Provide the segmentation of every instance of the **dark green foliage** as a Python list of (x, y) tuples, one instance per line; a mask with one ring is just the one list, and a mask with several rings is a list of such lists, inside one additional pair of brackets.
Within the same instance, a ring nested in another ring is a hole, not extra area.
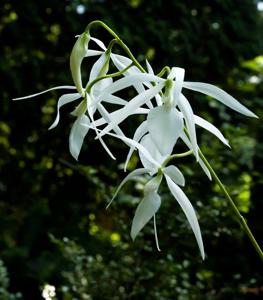
[[(20, 291), (26, 300), (41, 299), (41, 291), (46, 282), (56, 287), (57, 299), (146, 299), (213, 300), (230, 299), (245, 300), (262, 298), (262, 266), (254, 250), (240, 229), (225, 200), (214, 183), (209, 182), (192, 158), (181, 159), (179, 165), (186, 177), (185, 191), (198, 213), (207, 255), (205, 262), (201, 261), (195, 241), (183, 214), (175, 201), (162, 185), (162, 206), (157, 216), (158, 230), (162, 252), (157, 252), (150, 223), (132, 244), (129, 233), (133, 214), (142, 194), (141, 183), (128, 183), (108, 211), (104, 208), (124, 175), (115, 161), (111, 161), (90, 134), (78, 162), (73, 161), (68, 150), (68, 136), (72, 120), (69, 107), (62, 110), (61, 123), (55, 130), (46, 131), (53, 119), (59, 92), (50, 93), (31, 100), (12, 103), (11, 99), (58, 85), (72, 84), (69, 68), (69, 55), (76, 35), (82, 32), (90, 21), (100, 18), (118, 33), (141, 62), (147, 57), (157, 73), (165, 65), (186, 67), (186, 80), (209, 82), (221, 86), (262, 118), (262, 55), (262, 19), (253, 0), (165, 1), (128, 0), (122, 1), (98, 0), (50, 1), (12, 1), (0, 0), (0, 67), (1, 89), (0, 124), (0, 256), (7, 268), (0, 264), (0, 299), (18, 299)], [(233, 196), (261, 245), (263, 244), (262, 201), (263, 147), (262, 138), (263, 126), (261, 120), (252, 120), (242, 116), (203, 96), (187, 94), (196, 112), (219, 127), (230, 141), (233, 150), (226, 149), (214, 138), (200, 130), (198, 136), (201, 147)], [(128, 150), (116, 140), (107, 139), (113, 153), (118, 154), (120, 164), (125, 158)], [(102, 39), (111, 40), (104, 30), (92, 31)], [(85, 14), (76, 13), (80, 4), (85, 6)], [(133, 132), (134, 120), (128, 122), (127, 131)], [(132, 164), (137, 163), (135, 156)]]

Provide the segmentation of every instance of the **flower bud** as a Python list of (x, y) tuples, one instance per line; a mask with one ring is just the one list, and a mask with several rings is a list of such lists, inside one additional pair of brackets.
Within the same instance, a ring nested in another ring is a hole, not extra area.
[(88, 45), (90, 38), (90, 37), (89, 33), (85, 32), (78, 37), (78, 38), (72, 50), (70, 57), (70, 67), (73, 80), (76, 86), (77, 90), (82, 96), (84, 95), (83, 91), (81, 75), (81, 64), (83, 59), (86, 55), (88, 50)]

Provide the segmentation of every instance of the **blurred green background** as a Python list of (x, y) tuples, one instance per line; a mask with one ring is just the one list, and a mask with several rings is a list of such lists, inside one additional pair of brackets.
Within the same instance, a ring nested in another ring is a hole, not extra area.
[[(262, 118), (263, 113), (262, 84), (263, 71), (262, 40), (262, 5), (252, 0), (173, 0), (169, 1), (125, 0), (78, 0), (12, 1), (0, 0), (0, 86), (1, 90), (0, 129), (0, 299), (44, 299), (47, 283), (55, 288), (56, 296), (49, 299), (78, 299), (177, 299), (182, 300), (263, 299), (263, 282), (262, 265), (256, 253), (240, 228), (218, 188), (204, 176), (192, 158), (180, 160), (179, 166), (184, 172), (187, 184), (184, 190), (198, 212), (207, 258), (202, 262), (193, 235), (182, 212), (164, 186), (161, 191), (163, 202), (157, 218), (161, 252), (156, 251), (152, 226), (150, 222), (133, 244), (129, 236), (130, 226), (136, 206), (142, 195), (142, 183), (132, 182), (126, 185), (110, 209), (104, 208), (124, 175), (121, 166), (128, 149), (113, 139), (107, 140), (113, 152), (119, 155), (118, 163), (111, 160), (89, 133), (78, 163), (70, 156), (68, 149), (68, 136), (73, 119), (69, 114), (73, 107), (63, 108), (60, 125), (53, 131), (47, 130), (55, 116), (56, 102), (61, 93), (53, 92), (31, 100), (12, 102), (12, 98), (22, 96), (58, 85), (72, 84), (69, 68), (69, 55), (77, 34), (81, 33), (89, 22), (96, 19), (104, 21), (118, 33), (141, 62), (147, 57), (157, 74), (164, 65), (185, 67), (187, 80), (208, 82), (222, 87)], [(263, 148), (261, 120), (249, 119), (200, 94), (188, 93), (188, 97), (196, 113), (217, 125), (230, 141), (232, 149), (226, 149), (216, 138), (198, 129), (198, 138), (202, 149), (227, 187), (262, 247), (263, 242), (262, 199)], [(109, 42), (109, 37), (104, 30), (96, 30), (92, 34)], [(138, 120), (127, 123), (132, 134)], [(132, 162), (134, 168), (137, 163), (135, 155)]]

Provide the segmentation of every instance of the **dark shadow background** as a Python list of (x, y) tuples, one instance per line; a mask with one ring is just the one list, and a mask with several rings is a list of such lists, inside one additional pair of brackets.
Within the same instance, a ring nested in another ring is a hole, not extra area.
[[(185, 67), (187, 80), (208, 82), (222, 87), (262, 118), (263, 107), (262, 102), (262, 13), (257, 10), (257, 2), (252, 0), (176, 1), (163, 1), (129, 0), (124, 1), (90, 0), (65, 1), (57, 0), (36, 1), (0, 0), (0, 85), (1, 91), (0, 128), (0, 299), (42, 299), (41, 293), (46, 283), (56, 287), (56, 299), (177, 299), (182, 300), (263, 299), (262, 265), (250, 243), (244, 235), (216, 185), (209, 182), (191, 158), (178, 162), (186, 177), (187, 184), (185, 191), (198, 212), (207, 256), (205, 262), (201, 261), (194, 237), (180, 209), (165, 187), (162, 187), (162, 206), (157, 218), (161, 250), (160, 254), (155, 248), (152, 226), (148, 225), (133, 244), (128, 233), (135, 208), (142, 195), (141, 184), (128, 183), (110, 210), (105, 211), (105, 205), (124, 175), (120, 167), (128, 150), (116, 140), (107, 140), (113, 152), (119, 155), (118, 163), (111, 161), (91, 134), (87, 138), (78, 163), (73, 160), (68, 151), (68, 136), (73, 119), (69, 114), (73, 107), (63, 107), (59, 126), (51, 132), (47, 130), (54, 118), (57, 98), (62, 94), (53, 92), (31, 100), (12, 102), (12, 98), (34, 93), (58, 85), (72, 84), (69, 68), (69, 55), (77, 34), (81, 33), (89, 22), (96, 19), (102, 20), (118, 33), (142, 63), (147, 57), (157, 74), (164, 65)], [(262, 122), (244, 117), (200, 94), (186, 93), (196, 113), (217, 125), (230, 141), (232, 149), (226, 149), (213, 137), (200, 130), (198, 136), (201, 147), (228, 188), (261, 245), (263, 234), (262, 209), (262, 171), (263, 161)], [(91, 33), (108, 43), (111, 39), (105, 31), (99, 29)], [(133, 132), (139, 119), (127, 122), (127, 131)], [(134, 156), (132, 163), (135, 168), (137, 161)], [(89, 60), (86, 65), (89, 71)]]

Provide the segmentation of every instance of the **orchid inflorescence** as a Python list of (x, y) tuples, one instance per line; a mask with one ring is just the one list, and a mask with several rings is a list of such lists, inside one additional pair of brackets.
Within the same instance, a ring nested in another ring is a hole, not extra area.
[[(122, 140), (129, 148), (127, 158), (124, 167), (125, 172), (133, 152), (137, 149), (141, 163), (143, 167), (132, 171), (121, 183), (108, 206), (109, 206), (122, 187), (128, 180), (147, 175), (148, 180), (144, 187), (143, 197), (136, 209), (131, 228), (131, 236), (133, 240), (147, 223), (153, 218), (157, 249), (159, 249), (155, 215), (161, 206), (161, 198), (158, 192), (159, 186), (164, 179), (173, 196), (177, 201), (182, 209), (193, 231), (203, 259), (205, 255), (201, 232), (195, 211), (191, 203), (181, 188), (185, 183), (184, 175), (174, 164), (170, 164), (173, 159), (183, 157), (192, 154), (210, 180), (217, 178), (212, 168), (207, 161), (199, 148), (196, 135), (196, 124), (214, 135), (223, 143), (229, 147), (228, 141), (216, 127), (204, 119), (194, 114), (188, 99), (182, 93), (183, 89), (200, 92), (213, 98), (239, 113), (251, 117), (257, 117), (256, 115), (223, 90), (213, 85), (200, 82), (189, 82), (184, 80), (185, 69), (177, 67), (165, 67), (159, 74), (155, 74), (149, 63), (146, 59), (146, 70), (141, 66), (121, 39), (105, 24), (100, 21), (94, 21), (89, 24), (84, 33), (78, 36), (70, 56), (70, 69), (75, 86), (58, 86), (36, 94), (14, 99), (19, 100), (31, 98), (52, 90), (61, 89), (73, 90), (75, 92), (62, 95), (57, 102), (57, 115), (49, 129), (53, 129), (58, 125), (60, 117), (60, 108), (64, 105), (78, 100), (78, 104), (72, 113), (75, 118), (69, 137), (69, 151), (77, 161), (84, 139), (90, 130), (94, 131), (96, 137), (112, 159), (115, 157), (102, 138), (107, 135)], [(145, 119), (136, 129), (132, 138), (127, 137), (120, 125), (129, 117), (135, 114), (145, 114)], [(106, 47), (102, 41), (90, 35), (90, 28), (99, 25), (103, 27), (115, 38)], [(87, 84), (83, 87), (81, 68), (84, 58), (94, 57), (98, 57), (90, 71)], [(123, 99), (115, 94), (132, 87), (137, 94), (131, 99)], [(179, 154), (173, 154), (173, 149), (179, 139), (187, 146), (187, 151)], [(113, 49), (115, 45), (121, 46), (126, 55), (114, 54)], [(111, 103), (110, 108), (115, 110), (108, 111), (106, 103)], [(92, 42), (99, 50), (90, 48)], [(114, 73), (109, 73), (112, 67), (116, 68)], [(257, 252), (261, 251), (258, 245)]]

